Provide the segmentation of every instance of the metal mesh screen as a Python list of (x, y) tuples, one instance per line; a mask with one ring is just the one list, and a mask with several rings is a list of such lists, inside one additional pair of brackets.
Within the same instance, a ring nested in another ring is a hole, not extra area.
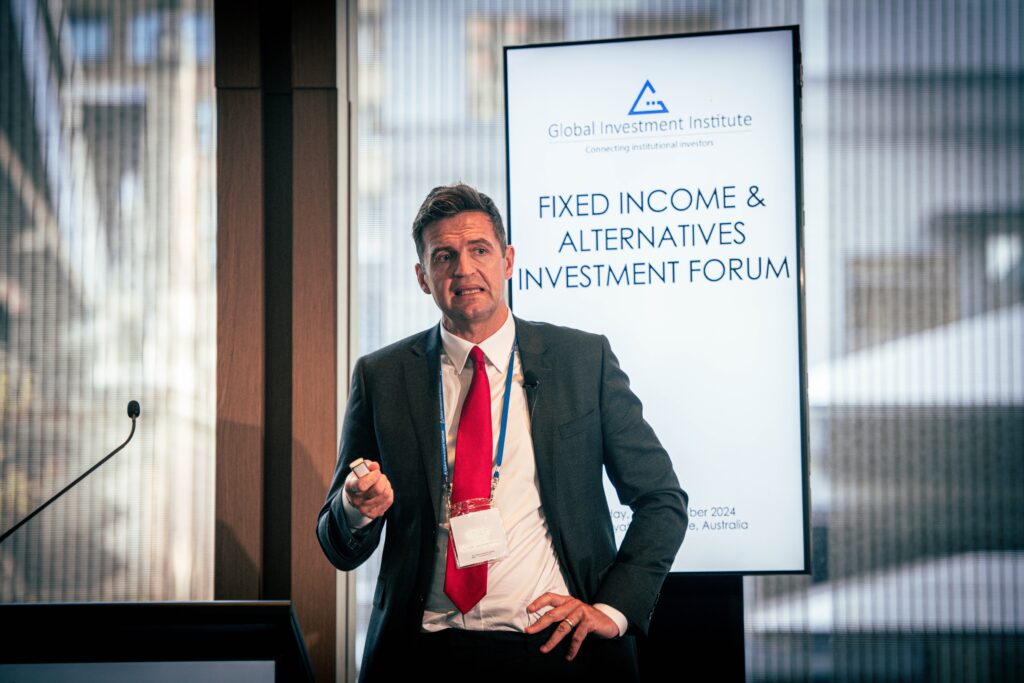
[[(1018, 508), (1024, 488), (1024, 241), (1022, 87), (1024, 11), (1010, 0), (702, 2), (424, 2), (379, 0), (359, 3), (358, 156), (358, 353), (365, 353), (436, 322), (437, 312), (413, 282), (414, 251), (408, 232), (417, 205), (432, 186), (461, 179), (479, 187), (505, 207), (501, 45), (798, 24), (803, 45), (805, 230), (812, 459), (813, 573), (809, 576), (748, 578), (745, 582), (748, 679), (760, 681), (817, 680), (1016, 680), (1024, 668), (1024, 528)], [(359, 634), (364, 633), (376, 566), (360, 570)]]
[(211, 0), (152, 2), (10, 0), (0, 4), (0, 525), (5, 530), (124, 440), (131, 426), (124, 409), (129, 398), (141, 401), (142, 414), (134, 441), (122, 453), (0, 545), (0, 601), (140, 600), (209, 598), (212, 594), (215, 343), (215, 145)]

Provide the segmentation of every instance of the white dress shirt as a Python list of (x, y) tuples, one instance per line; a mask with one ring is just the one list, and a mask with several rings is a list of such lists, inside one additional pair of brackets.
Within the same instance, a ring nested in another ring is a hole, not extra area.
[[(506, 438), (499, 482), (494, 493), (493, 506), (499, 510), (507, 537), (508, 553), (504, 558), (488, 563), (487, 594), (467, 613), (460, 612), (443, 591), (449, 533), (443, 526), (438, 531), (432, 583), (426, 601), (422, 626), (427, 632), (453, 628), (481, 630), (523, 631), (547, 612), (528, 613), (525, 607), (547, 591), (569, 596), (567, 584), (558, 562), (541, 504), (521, 362), (517, 351), (514, 359)], [(468, 359), (472, 346), (479, 346), (484, 354), (491, 395), (493, 451), (496, 457), (508, 364), (515, 338), (514, 318), (509, 313), (503, 326), (490, 337), (478, 344), (461, 339), (439, 326), (443, 350), (440, 360), (445, 412), (449, 483), (457, 463), (456, 440), (462, 407), (472, 379), (473, 368)], [(370, 522), (351, 506), (345, 495), (343, 503), (350, 527), (359, 528)], [(620, 635), (626, 631), (627, 621), (622, 613), (608, 605), (598, 604), (597, 608), (609, 616), (618, 626)], [(426, 396), (423, 400), (436, 400), (436, 396)]]

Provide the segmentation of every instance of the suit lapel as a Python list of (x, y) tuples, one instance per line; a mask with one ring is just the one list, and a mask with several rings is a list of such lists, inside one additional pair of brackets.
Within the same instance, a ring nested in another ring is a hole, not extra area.
[(516, 334), (523, 374), (532, 370), (538, 381), (536, 388), (527, 391), (528, 406), (531, 417), (531, 433), (541, 492), (543, 500), (550, 500), (554, 497), (556, 484), (553, 445), (552, 405), (544, 403), (553, 400), (554, 396), (552, 389), (556, 380), (555, 373), (542, 335), (533, 324), (516, 318)]
[(439, 429), (438, 378), (440, 347), (440, 336), (437, 325), (424, 334), (411, 348), (412, 353), (405, 362), (404, 371), (407, 398), (419, 446), (425, 481), (430, 495), (436, 522), (441, 506), (441, 490), (442, 486), (440, 434)]
[(542, 329), (536, 325), (516, 318), (516, 328), (523, 373), (531, 371), (537, 376), (538, 386), (528, 393), (528, 404), (531, 414), (531, 433), (542, 507), (555, 551), (568, 578), (570, 590), (579, 595), (579, 586), (575, 578), (562, 535), (562, 520), (559, 515), (559, 483), (556, 444), (556, 433), (560, 411), (556, 402), (558, 377), (554, 355), (548, 352), (547, 345)]
[[(417, 437), (424, 474), (436, 520), (441, 511), (442, 498), (441, 453), (439, 427), (438, 380), (441, 346), (439, 329), (436, 325), (414, 343), (404, 366), (404, 370), (407, 398)], [(548, 354), (543, 334), (531, 323), (515, 318), (517, 341), (523, 373), (529, 370), (536, 375), (538, 382), (537, 388), (527, 391), (528, 406), (531, 416), (531, 432), (542, 498), (545, 502), (555, 500), (556, 484), (553, 433), (555, 426), (552, 416), (558, 413), (543, 402), (554, 400), (553, 388), (557, 379), (553, 361)], [(555, 508), (549, 503), (545, 506), (550, 510)]]

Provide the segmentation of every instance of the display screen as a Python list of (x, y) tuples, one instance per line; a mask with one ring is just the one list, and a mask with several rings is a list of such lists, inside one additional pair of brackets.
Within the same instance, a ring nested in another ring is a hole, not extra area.
[[(509, 235), (517, 253), (509, 293), (515, 315), (606, 334), (689, 496), (690, 527), (672, 570), (678, 572), (805, 572), (808, 552), (805, 359), (803, 349), (798, 35), (795, 28), (505, 48)], [(621, 540), (632, 514), (606, 482), (617, 538)]]

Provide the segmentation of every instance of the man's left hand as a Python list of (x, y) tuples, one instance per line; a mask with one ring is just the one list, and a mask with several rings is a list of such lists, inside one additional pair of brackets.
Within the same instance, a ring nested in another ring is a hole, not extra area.
[(547, 606), (553, 607), (537, 621), (524, 631), (528, 634), (536, 634), (554, 623), (558, 623), (550, 639), (540, 648), (541, 652), (548, 653), (568, 635), (572, 634), (567, 660), (574, 660), (585, 638), (592, 633), (598, 637), (608, 639), (620, 636), (618, 626), (606, 614), (592, 606), (573, 597), (549, 592), (539, 597), (527, 606), (527, 611), (533, 613)]

